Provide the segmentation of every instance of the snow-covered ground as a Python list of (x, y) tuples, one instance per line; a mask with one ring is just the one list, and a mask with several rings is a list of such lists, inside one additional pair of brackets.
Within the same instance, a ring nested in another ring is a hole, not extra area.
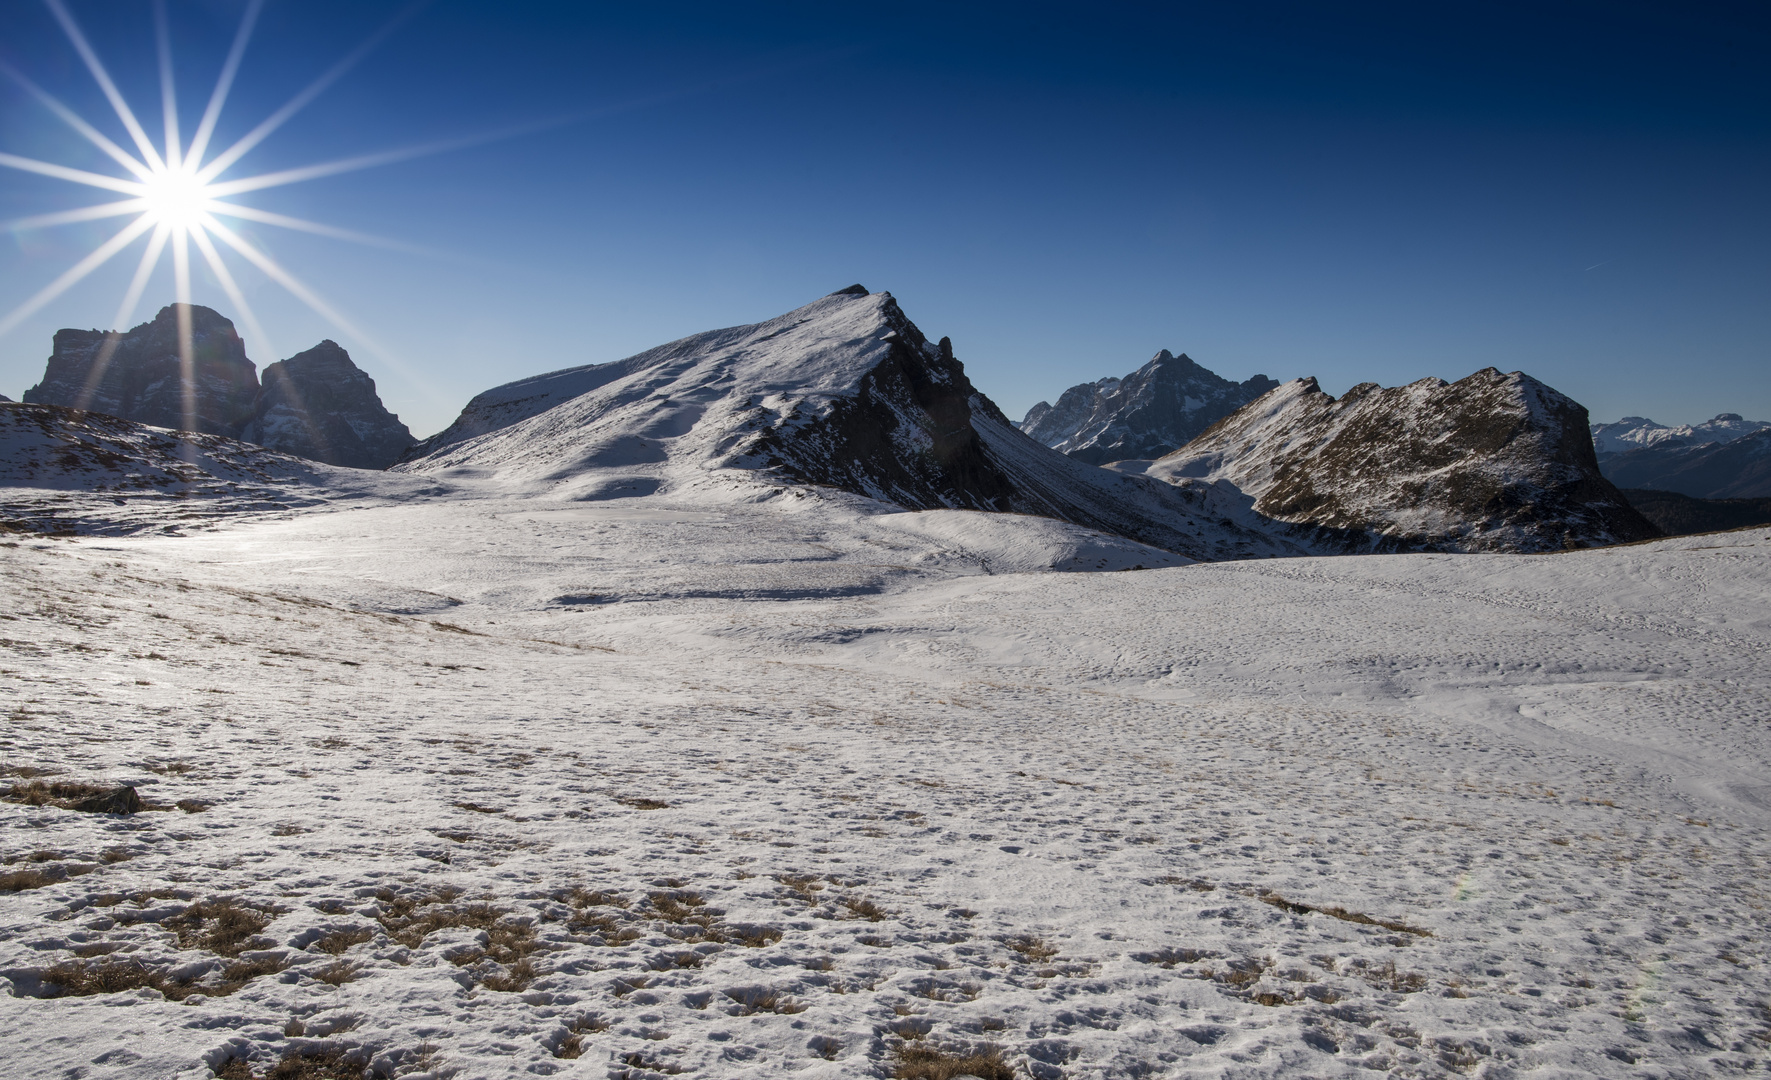
[[(1178, 565), (1129, 573), (1050, 573), (1147, 565), (1149, 550), (1034, 517), (871, 513), (858, 501), (786, 491), (765, 503), (658, 496), (579, 503), (461, 488), (229, 520), (196, 535), (11, 541), (0, 552), (4, 763), (14, 780), (125, 780), (159, 808), (119, 817), (0, 802), (0, 874), (42, 873), (49, 883), (0, 896), (0, 1058), (16, 1077), (179, 1077), (262, 1074), (289, 1053), (374, 1076), (890, 1076), (904, 1045), (960, 1053), (995, 1047), (1020, 1076), (1763, 1076), (1771, 1050), (1771, 653), (1771, 530), (1546, 556), (1422, 555)], [(67, 980), (151, 976), (161, 987), (73, 996), (44, 972)]]

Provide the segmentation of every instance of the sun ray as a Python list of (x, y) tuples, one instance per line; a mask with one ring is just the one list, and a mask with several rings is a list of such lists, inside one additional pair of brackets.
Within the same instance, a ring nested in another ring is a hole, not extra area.
[(103, 219), (146, 210), (148, 205), (145, 199), (136, 198), (65, 211), (34, 215), (0, 223), (0, 229), (11, 231), (49, 227)]
[(0, 71), (23, 88), (65, 123), (139, 178), (145, 180), (153, 174), (147, 167), (86, 121), (66, 105), (10, 65), (0, 60)]
[(80, 394), (76, 399), (75, 408), (83, 410), (88, 407), (123, 336), (121, 327), (125, 327), (132, 316), (154, 268), (158, 263), (165, 246), (170, 227), (162, 223), (157, 225), (139, 263), (136, 271), (111, 323), (112, 327), (101, 346)]
[(200, 165), (238, 70), (253, 29), (265, 0), (250, 0), (210, 99), (186, 154), (186, 160), (195, 165)]
[(442, 255), (436, 250), (391, 239), (263, 210), (234, 204), (215, 202), (208, 207), (209, 214), (233, 217), (366, 245), (430, 256)]
[(22, 304), (0, 320), (0, 337), (9, 332), (26, 318), (54, 299), (102, 265), (155, 224), (144, 214)]
[(62, 0), (45, 0), (46, 4), (60, 24), (135, 142), (142, 157), (151, 169), (164, 168), (164, 162), (150, 140)]
[(204, 229), (199, 227), (190, 231), (191, 238), (229, 299), (237, 308), (248, 331), (262, 348), (262, 354), (274, 356), (278, 353), (269, 336), (248, 303), (243, 293)]
[[(202, 227), (192, 230), (192, 237), (210, 268), (246, 323), (248, 330), (263, 349), (262, 355), (276, 357), (278, 353), (224, 262)], [(281, 388), (288, 397), (323, 460), (331, 456), (329, 442), (314, 420), (293, 380), (285, 379)]]
[(192, 304), (189, 257), (189, 228), (181, 224), (174, 227), (172, 244), (175, 288), (175, 312), (181, 376), (181, 430), (195, 432), (197, 420)]
[(168, 169), (175, 171), (181, 167), (181, 142), (179, 130), (169, 25), (164, 0), (154, 0), (153, 6), (157, 54), (159, 63), (164, 134), (165, 138), (164, 155)]
[(0, 166), (8, 167), (73, 182), (139, 196), (145, 192), (145, 186), (141, 183), (122, 179), (0, 152)]
[(407, 6), (361, 44), (270, 116), (200, 170), (197, 178), (206, 184), (256, 146), (364, 58), (399, 26), (428, 4), (429, 0), (417, 0)]
[(385, 351), (375, 344), (372, 339), (358, 328), (309, 287), (231, 229), (209, 214), (200, 221), (202, 225), (319, 314), (385, 357)]

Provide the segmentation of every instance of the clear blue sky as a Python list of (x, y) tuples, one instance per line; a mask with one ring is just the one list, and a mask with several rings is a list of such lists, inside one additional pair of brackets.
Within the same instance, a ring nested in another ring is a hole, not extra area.
[[(530, 373), (619, 358), (689, 332), (767, 318), (852, 282), (891, 291), (930, 336), (950, 335), (974, 382), (1014, 416), (1076, 382), (1129, 371), (1167, 347), (1230, 377), (1316, 375), (1332, 393), (1358, 382), (1460, 377), (1486, 365), (1525, 370), (1581, 400), (1599, 420), (1637, 412), (1671, 424), (1731, 411), (1771, 420), (1771, 18), (1764, 3), (1276, 3), (1116, 5), (474, 3), (436, 0), (226, 175), (235, 176), (555, 119), (556, 127), (364, 171), (237, 197), (239, 202), (416, 244), (427, 253), (365, 247), (253, 225), (246, 231), (355, 320), (385, 351), (332, 326), (235, 258), (236, 273), (272, 340), (247, 344), (260, 366), (331, 336), (347, 346), (418, 435), (440, 429), (473, 392)], [(395, 3), (270, 0), (219, 130), (220, 146), (259, 121), (401, 9)], [(35, 0), (0, 0), (0, 55), (121, 141), (122, 129), (46, 8)], [(108, 327), (139, 245), (0, 339), (0, 391), (14, 397), (39, 378), (57, 327)], [(145, 0), (69, 0), (148, 128), (159, 131), (151, 6)], [(245, 0), (168, 0), (185, 132), (195, 125)], [(115, 221), (8, 233), (0, 259), (0, 311), (10, 310), (120, 226)], [(113, 173), (118, 169), (12, 84), (0, 84), (0, 151)], [(10, 219), (116, 197), (0, 169), (0, 217)], [(194, 298), (239, 319), (213, 280), (198, 272)], [(169, 271), (150, 286), (136, 321), (172, 299)]]

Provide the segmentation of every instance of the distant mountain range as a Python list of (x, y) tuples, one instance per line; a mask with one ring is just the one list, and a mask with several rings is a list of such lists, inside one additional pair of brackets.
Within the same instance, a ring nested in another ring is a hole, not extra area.
[(355, 366), (345, 350), (329, 340), (267, 368), (262, 386), (232, 322), (210, 308), (191, 304), (186, 309), (192, 346), (188, 381), (180, 346), (180, 305), (168, 305), (152, 320), (123, 333), (69, 329), (57, 331), (43, 380), (22, 395), (25, 403), (61, 406), (110, 415), (154, 427), (189, 430), (235, 438), (323, 463), (380, 470), (396, 461), (413, 440), (410, 431), (383, 407), (371, 378)]
[(1738, 414), (1724, 413), (1700, 425), (1665, 426), (1641, 417), (1628, 417), (1612, 424), (1594, 424), (1591, 429), (1602, 472), (1620, 487), (1674, 492), (1699, 499), (1771, 498), (1771, 422), (1745, 420)]
[(1123, 378), (1105, 378), (1071, 387), (1060, 396), (1055, 406), (1041, 400), (1017, 426), (1041, 444), (1095, 465), (1126, 459), (1152, 459), (1180, 448), (1218, 420), (1280, 385), (1263, 374), (1241, 383), (1231, 382), (1202, 367), (1183, 354), (1178, 357), (1164, 349), (1142, 367)]

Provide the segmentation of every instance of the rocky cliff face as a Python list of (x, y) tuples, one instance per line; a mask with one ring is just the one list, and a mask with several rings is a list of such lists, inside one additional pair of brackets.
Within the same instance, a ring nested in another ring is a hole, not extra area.
[(330, 340), (324, 340), (317, 346), (266, 368), (252, 416), (240, 432), (243, 440), (329, 464), (368, 469), (383, 469), (395, 463), (414, 441), (409, 429), (383, 407), (372, 378), (355, 366), (346, 350)]
[(1151, 464), (1147, 474), (1161, 478), (1227, 481), (1254, 498), (1254, 510), (1278, 521), (1364, 533), (1390, 549), (1539, 551), (1599, 545), (1651, 537), (1657, 532), (1599, 472), (1584, 407), (1529, 376), (1489, 368), (1450, 384), (1434, 378), (1387, 390), (1370, 383), (1355, 387), (1338, 400), (1321, 391), (1313, 378), (1287, 383), (1218, 423), (1186, 447)]
[(43, 381), (26, 392), (23, 401), (101, 413), (146, 425), (244, 439), (276, 450), (331, 464), (379, 469), (393, 463), (413, 441), (409, 431), (382, 405), (372, 380), (353, 364), (345, 350), (330, 341), (266, 369), (263, 387), (231, 321), (206, 306), (188, 305), (193, 350), (192, 377), (187, 387), (180, 352), (180, 305), (168, 305), (152, 320), (123, 333), (65, 329), (57, 332)]
[(258, 386), (255, 365), (248, 358), (232, 322), (208, 307), (187, 306), (192, 341), (191, 378), (187, 387), (180, 350), (180, 305), (168, 305), (152, 320), (123, 333), (66, 329), (57, 332), (43, 381), (23, 394), (25, 403), (62, 405), (127, 418), (147, 425), (233, 436), (252, 413)]
[(1184, 445), (1218, 420), (1279, 385), (1263, 374), (1239, 384), (1219, 377), (1182, 354), (1178, 357), (1163, 349), (1144, 366), (1122, 379), (1108, 378), (1075, 386), (1063, 393), (1055, 406), (1040, 401), (1018, 426), (1037, 441), (1077, 459), (1097, 465), (1116, 460), (1157, 458)]
[(1604, 475), (1620, 488), (1649, 489), (1675, 492), (1701, 499), (1722, 499), (1771, 497), (1771, 428), (1724, 442), (1693, 445), (1676, 442), (1654, 445), (1607, 456), (1600, 464)]

